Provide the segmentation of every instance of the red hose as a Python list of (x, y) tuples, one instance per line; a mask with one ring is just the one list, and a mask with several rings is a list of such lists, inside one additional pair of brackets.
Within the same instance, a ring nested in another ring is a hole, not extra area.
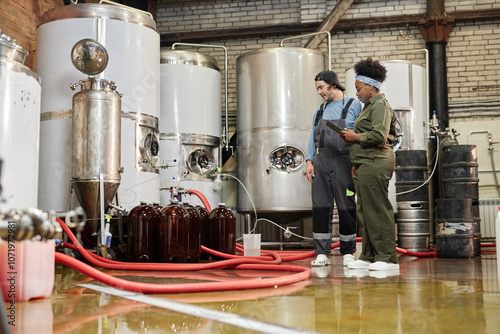
[[(69, 256), (56, 252), (55, 257), (57, 262), (71, 267), (101, 282), (120, 289), (144, 293), (175, 293), (237, 290), (280, 286), (298, 282), (308, 279), (311, 275), (311, 269), (304, 267), (279, 265), (282, 260), (276, 252), (264, 251), (275, 259), (271, 261), (260, 260), (261, 257), (238, 257), (231, 254), (232, 259), (220, 261), (215, 263), (199, 264), (169, 264), (139, 263), (139, 264), (119, 262), (101, 258), (97, 255), (84, 249), (66, 224), (61, 219), (57, 218), (62, 228), (74, 244), (63, 243), (64, 246), (78, 251), (91, 263), (102, 268), (127, 270), (169, 270), (173, 271), (186, 270), (197, 270), (217, 268), (227, 268), (255, 270), (291, 271), (297, 273), (280, 277), (230, 282), (221, 282), (163, 285), (132, 282), (110, 276)], [(220, 253), (222, 255), (229, 255)]]
[(156, 284), (132, 282), (114, 277), (104, 273), (80, 261), (59, 252), (55, 252), (55, 258), (56, 262), (66, 265), (98, 281), (113, 287), (124, 290), (149, 294), (183, 293), (239, 290), (259, 288), (266, 288), (279, 286), (296, 283), (307, 279), (311, 276), (311, 272), (310, 268), (287, 265), (265, 265), (243, 264), (236, 266), (235, 269), (259, 270), (292, 271), (297, 273), (289, 275), (272, 278), (268, 278), (245, 280), (241, 280), (233, 282), (186, 283), (176, 284)]
[(281, 257), (276, 252), (268, 251), (263, 251), (274, 259), (269, 261), (269, 256), (253, 257), (247, 257), (217, 253), (232, 258), (230, 259), (216, 262), (206, 263), (195, 263), (191, 264), (181, 263), (133, 263), (114, 261), (106, 259), (84, 249), (72, 232), (64, 222), (58, 218), (56, 218), (64, 231), (72, 242), (76, 250), (81, 253), (84, 258), (90, 263), (96, 266), (107, 269), (130, 270), (165, 271), (176, 271), (199, 270), (234, 267), (241, 264), (246, 264), (250, 263), (255, 264), (272, 264), (279, 265), (282, 261)]
[(396, 251), (401, 253), (405, 255), (419, 257), (433, 257), (437, 256), (437, 252), (436, 251), (426, 252), (415, 252), (396, 247)]
[[(117, 288), (136, 292), (156, 294), (237, 290), (280, 286), (298, 282), (308, 279), (311, 275), (311, 269), (304, 267), (281, 265), (282, 258), (278, 252), (262, 251), (266, 255), (255, 257), (244, 257), (217, 252), (202, 246), (203, 250), (218, 256), (230, 259), (212, 263), (199, 264), (132, 263), (128, 263), (108, 260), (84, 249), (71, 231), (63, 221), (56, 218), (74, 245), (66, 243), (62, 245), (79, 251), (85, 259), (94, 265), (108, 269), (131, 270), (170, 271), (202, 270), (206, 269), (223, 268), (258, 270), (291, 271), (297, 273), (275, 278), (254, 279), (246, 281), (179, 284), (154, 284), (131, 282), (108, 275), (69, 256), (56, 252), (55, 256), (57, 262), (71, 267), (101, 282)], [(291, 252), (282, 252), (283, 260), (289, 261), (306, 258), (314, 255), (313, 251), (308, 252), (299, 252), (295, 254)], [(395, 248), (400, 253), (415, 256), (435, 256), (437, 252), (420, 253), (408, 251), (400, 248)], [(203, 195), (199, 192), (190, 190), (192, 194), (200, 193), (202, 201), (209, 211), (210, 207)], [(242, 251), (244, 246), (237, 244), (237, 250)], [(333, 243), (332, 249), (338, 247), (340, 243)], [(362, 238), (357, 238), (358, 242)]]
[(211, 210), (210, 204), (209, 203), (205, 196), (199, 191), (191, 189), (188, 189), (187, 192), (189, 194), (193, 194), (197, 196), (202, 202), (206, 209), (210, 212)]

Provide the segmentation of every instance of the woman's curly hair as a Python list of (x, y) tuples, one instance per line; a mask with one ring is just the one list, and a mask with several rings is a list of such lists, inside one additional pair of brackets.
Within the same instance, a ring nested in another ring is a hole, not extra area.
[(370, 57), (365, 60), (361, 60), (354, 65), (354, 69), (357, 74), (365, 76), (376, 80), (380, 82), (385, 82), (387, 70), (379, 61), (375, 61)]

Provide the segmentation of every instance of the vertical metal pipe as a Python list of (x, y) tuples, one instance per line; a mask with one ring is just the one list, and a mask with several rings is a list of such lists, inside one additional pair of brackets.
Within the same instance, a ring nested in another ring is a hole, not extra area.
[(427, 42), (426, 44), (429, 51), (430, 65), (429, 74), (430, 80), (433, 84), (433, 88), (430, 92), (430, 113), (429, 117), (431, 118), (434, 110), (439, 122), (439, 128), (442, 129), (449, 127), (448, 95), (447, 86), (446, 52), (446, 41)]
[(444, 0), (427, 0), (427, 17), (429, 18), (436, 17), (444, 15), (445, 11), (445, 5)]

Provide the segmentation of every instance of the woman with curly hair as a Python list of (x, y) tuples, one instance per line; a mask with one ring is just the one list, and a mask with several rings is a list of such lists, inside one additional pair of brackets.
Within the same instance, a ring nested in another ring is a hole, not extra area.
[(393, 209), (388, 197), (388, 188), (395, 166), (395, 160), (392, 145), (396, 135), (396, 117), (384, 94), (380, 93), (381, 85), (386, 80), (387, 69), (379, 62), (370, 58), (360, 61), (353, 67), (356, 73), (355, 84), (358, 99), (364, 103), (364, 107), (355, 122), (353, 130), (346, 130), (342, 132), (342, 137), (346, 142), (351, 144), (350, 151), (351, 160), (354, 167), (354, 173), (353, 178), (357, 195), (356, 212), (361, 231), (362, 241), (362, 251), (359, 259), (348, 264), (349, 268), (376, 270), (400, 270), (397, 263), (395, 223)]

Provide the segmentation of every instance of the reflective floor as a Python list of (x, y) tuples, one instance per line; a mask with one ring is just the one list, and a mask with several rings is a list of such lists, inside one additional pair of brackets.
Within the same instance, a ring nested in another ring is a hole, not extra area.
[[(399, 275), (392, 273), (375, 277), (372, 272), (346, 270), (341, 263), (342, 257), (335, 253), (330, 256), (332, 262), (331, 266), (314, 269), (312, 277), (307, 281), (275, 288), (223, 292), (159, 295), (153, 297), (195, 305), (203, 308), (242, 316), (240, 325), (248, 318), (305, 332), (332, 333), (500, 333), (500, 297), (496, 253), (484, 253), (481, 257), (453, 259), (449, 258), (418, 258), (401, 255), (399, 259), (401, 266)], [(72, 269), (57, 264), (55, 289), (49, 299), (18, 303), (19, 323), (13, 333), (255, 333), (264, 332), (205, 318), (197, 313), (189, 315), (150, 305), (82, 287), (74, 284), (101, 284)], [(155, 273), (115, 271), (115, 275), (134, 281), (160, 283), (199, 282), (212, 280), (221, 281), (221, 277), (228, 280), (270, 277), (277, 274), (264, 271), (235, 270), (215, 270), (210, 272)], [(310, 259), (295, 261), (295, 265), (310, 266)]]

